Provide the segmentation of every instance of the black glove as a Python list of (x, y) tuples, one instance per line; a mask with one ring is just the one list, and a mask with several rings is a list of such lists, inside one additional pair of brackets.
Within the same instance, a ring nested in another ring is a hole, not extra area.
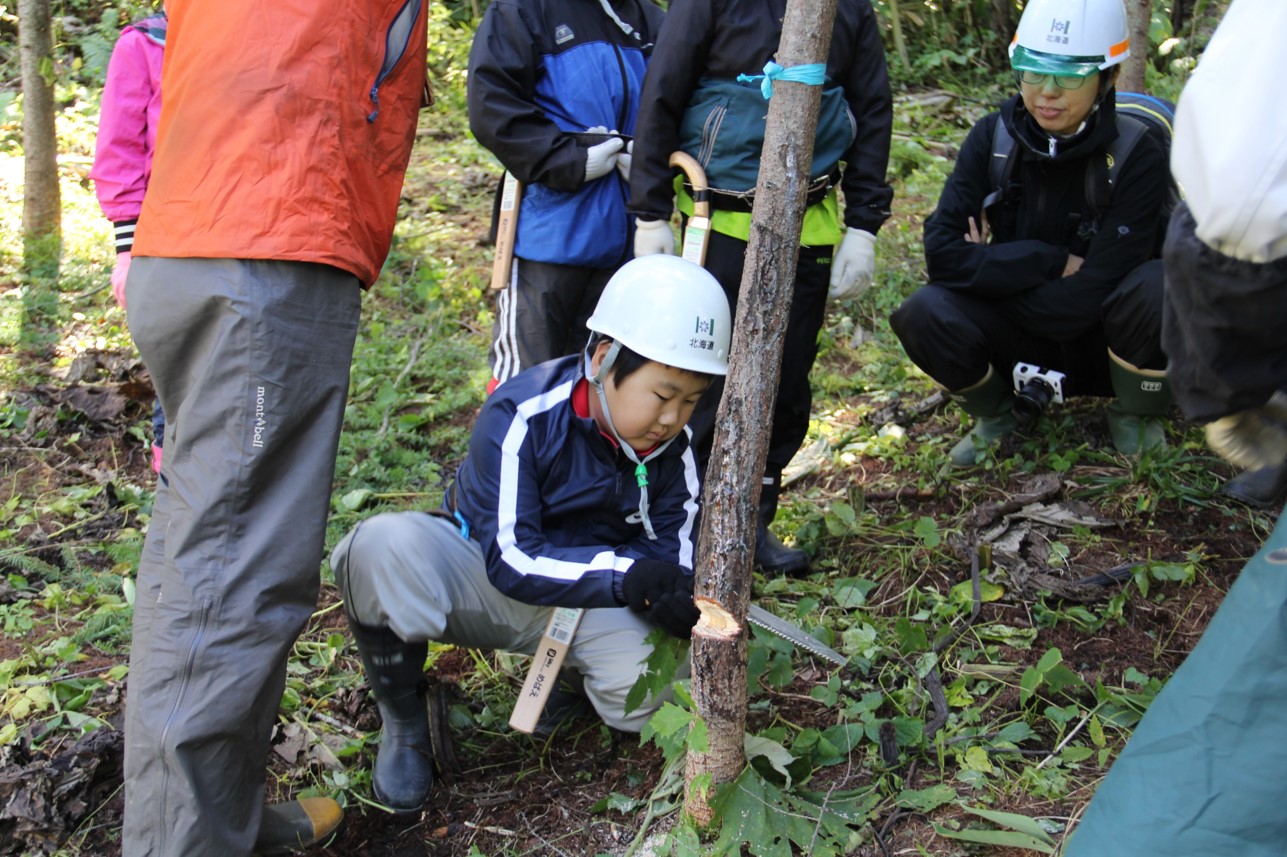
[(648, 559), (640, 559), (635, 561), (623, 577), (622, 588), (626, 603), (631, 609), (644, 615), (648, 621), (680, 639), (689, 639), (700, 614), (693, 600), (694, 586), (693, 574), (678, 564)]

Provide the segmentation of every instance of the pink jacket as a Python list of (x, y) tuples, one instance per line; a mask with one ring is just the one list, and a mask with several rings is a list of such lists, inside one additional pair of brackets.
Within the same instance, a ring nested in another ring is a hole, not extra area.
[(129, 250), (132, 242), (133, 224), (139, 216), (150, 177), (161, 108), (161, 78), (166, 22), (164, 13), (141, 20), (125, 28), (112, 52), (103, 91), (94, 163), (90, 173), (102, 211), (114, 223), (128, 222), (128, 235), (122, 235), (118, 224), (117, 252)]

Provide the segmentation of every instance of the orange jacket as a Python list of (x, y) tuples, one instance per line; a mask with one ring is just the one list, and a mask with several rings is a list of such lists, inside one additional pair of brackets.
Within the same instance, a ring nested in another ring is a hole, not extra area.
[(328, 264), (354, 273), (365, 286), (374, 282), (387, 255), (425, 83), (426, 0), (216, 0), (166, 0), (170, 23), (163, 72), (164, 99), (152, 175), (137, 229), (134, 256), (294, 260)]

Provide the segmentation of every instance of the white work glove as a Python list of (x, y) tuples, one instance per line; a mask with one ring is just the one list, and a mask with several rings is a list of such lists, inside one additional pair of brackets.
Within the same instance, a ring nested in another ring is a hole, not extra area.
[(629, 182), (632, 159), (633, 147), (633, 139), (626, 144), (624, 151), (618, 157), (616, 164), (616, 169), (620, 174), (623, 181)]
[(828, 295), (830, 299), (857, 298), (871, 285), (874, 276), (876, 235), (863, 230), (848, 228), (841, 242), (833, 256)]
[(618, 136), (588, 148), (584, 181), (590, 181), (605, 176), (615, 168), (624, 143)]
[(675, 240), (668, 221), (660, 220), (646, 220), (636, 217), (636, 228), (634, 244), (634, 256), (638, 257), (657, 254), (675, 255)]

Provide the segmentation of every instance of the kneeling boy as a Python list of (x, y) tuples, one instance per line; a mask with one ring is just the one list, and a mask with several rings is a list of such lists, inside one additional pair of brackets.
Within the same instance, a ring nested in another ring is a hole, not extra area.
[(584, 354), (550, 361), (517, 375), (496, 389), (480, 411), (467, 453), (440, 511), (382, 514), (363, 522), (342, 540), (330, 557), (352, 630), (385, 725), (373, 777), (375, 796), (395, 811), (414, 812), (425, 805), (433, 780), (422, 671), (429, 639), (466, 647), (533, 654), (554, 607), (587, 608), (563, 666), (584, 679), (584, 692), (606, 724), (636, 732), (664, 700), (654, 697), (627, 714), (624, 701), (648, 652), (643, 641), (654, 626), (686, 639), (699, 616), (693, 601), (693, 565), (700, 483), (685, 424), (712, 377), (726, 375), (732, 318), (724, 291), (705, 269), (677, 257), (657, 255), (631, 260), (610, 279), (587, 325), (592, 332)]

